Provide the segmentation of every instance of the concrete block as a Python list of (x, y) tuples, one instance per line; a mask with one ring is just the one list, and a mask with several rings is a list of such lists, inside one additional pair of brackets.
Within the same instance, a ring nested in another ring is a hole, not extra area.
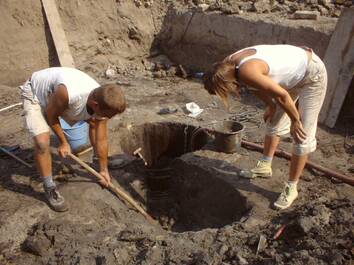
[(319, 12), (317, 11), (296, 11), (294, 14), (294, 18), (297, 19), (306, 19), (317, 20), (319, 15)]

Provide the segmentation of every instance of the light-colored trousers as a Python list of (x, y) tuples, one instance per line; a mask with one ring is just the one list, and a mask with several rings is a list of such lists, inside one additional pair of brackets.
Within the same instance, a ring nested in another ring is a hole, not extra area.
[[(287, 90), (294, 101), (298, 100), (299, 106), (299, 112), (302, 124), (307, 136), (305, 141), (300, 144), (294, 143), (292, 153), (298, 155), (304, 155), (312, 152), (316, 150), (317, 141), (316, 140), (316, 133), (319, 113), (325, 97), (327, 86), (327, 72), (324, 64), (320, 58), (316, 54), (312, 52), (312, 58), (308, 65), (305, 77), (295, 87)], [(281, 136), (289, 133), (291, 122), (288, 116), (280, 106), (276, 104), (276, 111), (271, 122), (267, 122), (266, 127), (266, 135), (270, 136), (275, 135)]]

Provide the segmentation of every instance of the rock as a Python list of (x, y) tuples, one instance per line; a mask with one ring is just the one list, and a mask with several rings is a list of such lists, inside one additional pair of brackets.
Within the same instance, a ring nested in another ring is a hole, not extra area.
[(198, 8), (197, 10), (201, 12), (204, 12), (208, 10), (210, 6), (207, 4), (200, 4), (199, 3)]
[(329, 13), (328, 9), (322, 6), (318, 6), (318, 9), (322, 17), (323, 16), (327, 16)]
[(309, 5), (313, 5), (314, 6), (318, 5), (318, 0), (306, 0), (306, 3)]
[(162, 78), (167, 76), (166, 72), (164, 70), (160, 70), (158, 71), (153, 73), (153, 77), (156, 78)]
[(184, 67), (182, 65), (178, 65), (177, 68), (177, 75), (181, 77), (186, 79), (188, 76), (188, 74)]
[(24, 243), (24, 249), (30, 253), (31, 253), (38, 256), (43, 256), (44, 253), (49, 249), (50, 245), (50, 241), (45, 238), (31, 236), (27, 238)]
[(319, 12), (317, 11), (296, 11), (294, 14), (294, 18), (297, 19), (304, 19), (317, 20), (319, 15)]
[(155, 69), (155, 65), (154, 63), (149, 61), (145, 59), (144, 60), (143, 58), (142, 63), (144, 66), (145, 70), (149, 71), (153, 71)]
[(173, 66), (171, 68), (166, 71), (166, 75), (170, 77), (176, 76), (177, 74), (177, 68)]
[(335, 0), (334, 3), (340, 5), (344, 4), (346, 0)]
[(306, 235), (314, 226), (315, 225), (313, 221), (312, 217), (305, 216), (303, 217), (302, 217), (297, 220), (297, 224), (300, 232), (304, 235)]
[(252, 11), (254, 11), (258, 13), (269, 13), (271, 9), (271, 7), (269, 1), (265, 0), (256, 0), (252, 5)]
[(222, 5), (221, 10), (224, 14), (240, 14), (240, 10), (237, 2), (236, 1), (232, 1), (230, 2)]
[[(288, 6), (288, 7), (290, 11), (290, 13), (294, 13), (299, 10), (299, 9), (298, 5), (294, 3), (290, 3)], [(293, 141), (291, 137), (287, 137), (287, 140), (284, 139), (285, 142), (291, 142)]]
[(229, 247), (227, 245), (223, 244), (220, 248), (218, 252), (221, 257), (225, 255), (224, 254), (228, 251)]
[[(351, 0), (347, 0), (344, 4), (345, 7), (350, 7), (354, 5), (354, 2)], [(353, 150), (353, 145), (352, 148)]]
[(331, 0), (318, 0), (318, 4), (323, 5), (321, 6), (329, 7), (330, 3), (331, 5)]
[(317, 224), (323, 226), (329, 224), (329, 220), (330, 220), (331, 213), (329, 209), (323, 205), (319, 205), (319, 206), (315, 208), (312, 210), (312, 214), (316, 217)]
[(133, 40), (136, 40), (140, 45), (141, 41), (141, 35), (138, 31), (138, 29), (134, 27), (130, 27), (128, 30), (128, 37)]
[(237, 256), (238, 261), (240, 265), (248, 265), (248, 263), (246, 259), (244, 258), (239, 254)]
[(139, 0), (134, 0), (134, 4), (138, 7), (142, 6), (142, 2)]
[(284, 11), (288, 12), (290, 11), (289, 7), (277, 4), (276, 4), (272, 6), (270, 11), (273, 12), (279, 12)]
[(307, 260), (309, 257), (309, 252), (306, 250), (299, 250), (301, 251), (297, 251), (293, 253), (293, 257), (301, 260)]
[(334, 17), (338, 17), (336, 18), (340, 17), (341, 13), (341, 11), (342, 10), (334, 9), (331, 14), (333, 18)]
[(147, 1), (144, 3), (144, 7), (146, 8), (148, 8), (152, 7), (153, 3), (153, 0), (149, 0), (151, 1)]
[(113, 78), (116, 74), (116, 70), (113, 68), (115, 67), (109, 66), (105, 72), (106, 79), (107, 78)]
[(267, 245), (267, 241), (265, 236), (261, 234), (259, 237), (259, 241), (258, 243), (256, 255), (261, 252), (265, 249)]

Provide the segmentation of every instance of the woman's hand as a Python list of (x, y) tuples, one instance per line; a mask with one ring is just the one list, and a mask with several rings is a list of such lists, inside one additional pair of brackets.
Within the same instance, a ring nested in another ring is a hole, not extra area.
[(298, 120), (299, 121), (294, 121), (291, 123), (290, 132), (296, 143), (303, 143), (305, 140), (307, 136), (305, 131), (303, 127), (301, 122)]
[(264, 122), (267, 122), (269, 119), (269, 122), (271, 122), (276, 110), (276, 107), (274, 106), (269, 106), (269, 104), (266, 108), (266, 109), (263, 116)]

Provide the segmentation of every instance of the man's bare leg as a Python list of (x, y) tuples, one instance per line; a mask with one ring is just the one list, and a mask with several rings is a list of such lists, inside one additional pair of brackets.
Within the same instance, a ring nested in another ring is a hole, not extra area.
[(48, 131), (47, 133), (43, 133), (38, 135), (34, 137), (35, 153), (35, 160), (37, 169), (41, 177), (51, 176), (52, 174), (52, 162), (50, 150), (50, 135)]
[(50, 150), (50, 136), (49, 131), (38, 135), (34, 137), (35, 159), (37, 169), (42, 179), (46, 197), (51, 208), (56, 211), (65, 211), (68, 209), (65, 203), (64, 199), (59, 193), (56, 188), (55, 184), (52, 177), (52, 160)]

